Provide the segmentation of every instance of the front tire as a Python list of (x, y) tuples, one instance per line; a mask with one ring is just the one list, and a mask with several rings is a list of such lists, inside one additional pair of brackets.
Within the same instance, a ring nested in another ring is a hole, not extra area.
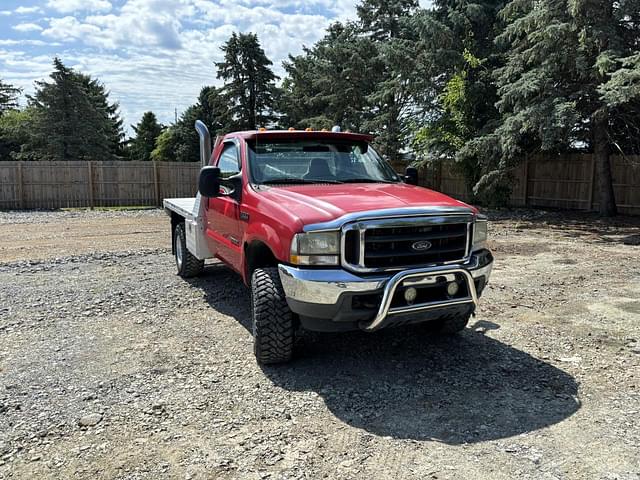
[(259, 364), (271, 364), (288, 362), (292, 359), (295, 335), (293, 314), (288, 306), (277, 268), (259, 268), (254, 271), (251, 278), (251, 296), (254, 345), (254, 353)]
[(451, 335), (456, 334), (464, 330), (468, 324), (471, 316), (471, 313), (466, 314), (438, 321), (437, 328), (437, 333), (445, 335)]
[(174, 236), (174, 248), (177, 271), (178, 275), (184, 278), (189, 278), (197, 276), (203, 271), (204, 265), (204, 260), (199, 260), (188, 251), (186, 244), (185, 224), (182, 222), (175, 225)]

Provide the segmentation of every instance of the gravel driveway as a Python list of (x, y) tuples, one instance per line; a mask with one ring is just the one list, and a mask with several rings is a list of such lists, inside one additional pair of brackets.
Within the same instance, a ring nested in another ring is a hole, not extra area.
[(591, 217), (540, 212), (493, 213), (492, 246), (498, 261), (479, 313), (465, 333), (453, 338), (433, 337), (421, 326), (364, 334), (306, 334), (297, 347), (297, 360), (287, 366), (259, 368), (252, 356), (248, 294), (238, 277), (219, 264), (210, 265), (203, 276), (188, 283), (175, 275), (167, 219), (161, 211), (124, 212), (0, 213), (0, 478), (121, 479), (277, 479), (281, 478), (378, 479), (640, 479), (640, 246), (635, 245), (640, 229), (637, 219), (602, 224)]

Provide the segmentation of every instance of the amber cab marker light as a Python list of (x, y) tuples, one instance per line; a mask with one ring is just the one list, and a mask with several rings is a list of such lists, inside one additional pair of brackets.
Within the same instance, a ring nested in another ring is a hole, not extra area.
[(266, 128), (264, 127), (260, 127), (259, 130), (261, 132), (265, 132), (266, 130)]
[(295, 131), (295, 128), (294, 127), (290, 127), (289, 126), (288, 131)]
[(308, 127), (304, 130), (307, 132), (311, 132), (313, 130), (309, 127)]

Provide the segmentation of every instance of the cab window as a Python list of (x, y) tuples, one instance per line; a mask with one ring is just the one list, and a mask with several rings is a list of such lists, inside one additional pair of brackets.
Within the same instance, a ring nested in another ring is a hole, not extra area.
[(238, 147), (233, 143), (225, 144), (217, 165), (220, 169), (221, 178), (225, 179), (240, 172), (240, 165)]

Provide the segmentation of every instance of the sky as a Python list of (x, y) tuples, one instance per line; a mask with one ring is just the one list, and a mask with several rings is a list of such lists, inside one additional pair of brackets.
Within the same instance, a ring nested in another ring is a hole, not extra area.
[[(35, 80), (45, 80), (51, 71), (53, 57), (58, 55), (66, 65), (100, 79), (110, 92), (110, 100), (118, 102), (126, 125), (136, 124), (145, 111), (153, 110), (163, 124), (173, 122), (175, 109), (179, 113), (195, 101), (202, 86), (220, 84), (215, 77), (214, 62), (222, 60), (220, 47), (233, 32), (256, 32), (268, 57), (273, 61), (276, 74), (282, 76), (282, 62), (290, 54), (299, 54), (304, 46), (310, 46), (323, 36), (327, 26), (333, 22), (354, 19), (357, 0), (0, 0), (0, 79), (22, 88), (25, 94), (33, 93)], [(421, 0), (421, 6), (428, 7), (429, 0)]]

